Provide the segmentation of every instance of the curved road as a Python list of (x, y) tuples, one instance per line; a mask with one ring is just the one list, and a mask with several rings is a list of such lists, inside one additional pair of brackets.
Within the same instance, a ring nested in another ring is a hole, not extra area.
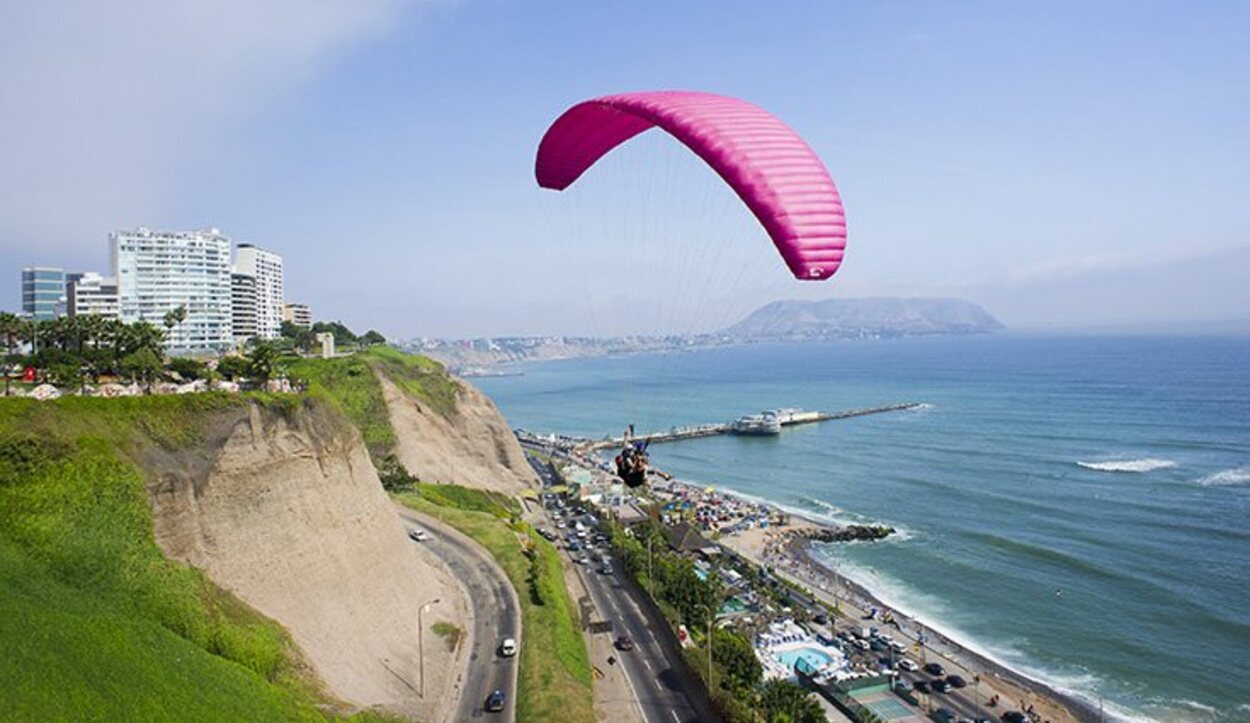
[[(514, 722), (519, 657), (501, 658), (496, 650), (504, 637), (513, 637), (523, 646), (519, 603), (514, 589), (491, 555), (474, 541), (448, 525), (441, 525), (436, 519), (402, 506), (398, 511), (407, 528), (420, 527), (431, 535), (426, 544), (443, 560), (468, 591), (472, 608), (472, 627), (467, 665), (462, 681), (461, 694), (454, 721), (484, 720)], [(507, 693), (503, 713), (486, 713), (483, 708), (487, 696), (497, 688)]]

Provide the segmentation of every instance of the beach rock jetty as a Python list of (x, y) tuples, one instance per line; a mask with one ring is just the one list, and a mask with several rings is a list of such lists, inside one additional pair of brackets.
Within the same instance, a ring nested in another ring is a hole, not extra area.
[(838, 528), (810, 528), (802, 530), (800, 534), (805, 538), (812, 541), (831, 543), (835, 542), (872, 541), (884, 539), (896, 531), (893, 527), (882, 525), (849, 525)]

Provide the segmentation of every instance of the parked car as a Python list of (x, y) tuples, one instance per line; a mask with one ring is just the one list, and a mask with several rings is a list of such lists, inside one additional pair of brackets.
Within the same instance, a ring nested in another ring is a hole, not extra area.
[(869, 650), (870, 646), (868, 642), (862, 638), (857, 638), (853, 640), (853, 644), (858, 650), (865, 651)]
[(489, 712), (499, 712), (503, 710), (506, 698), (503, 690), (495, 689), (488, 697), (485, 704), (485, 710)]
[(961, 689), (967, 686), (966, 680), (960, 676), (952, 674), (946, 677), (946, 681), (952, 688)]
[(936, 679), (930, 682), (930, 686), (933, 691), (937, 693), (947, 693), (951, 687), (944, 679)]
[(618, 650), (625, 651), (631, 651), (634, 649), (635, 645), (631, 638), (627, 635), (620, 635), (615, 642), (615, 646)]
[(944, 676), (945, 672), (944, 667), (940, 664), (936, 662), (930, 662), (923, 666), (924, 671), (935, 676)]
[(1001, 716), (1001, 720), (1004, 723), (1028, 723), (1028, 717), (1023, 713), (1018, 711), (1010, 710), (1004, 712)]
[(909, 672), (915, 672), (919, 670), (919, 666), (913, 661), (907, 658), (902, 658), (897, 661), (897, 667), (902, 670)]
[(517, 644), (514, 638), (504, 638), (499, 647), (499, 652), (502, 657), (511, 657), (515, 655), (517, 651)]
[(421, 542), (428, 540), (429, 536), (424, 530), (418, 529), (414, 529), (410, 531), (408, 536), (414, 541)]
[(930, 686), (928, 681), (924, 680), (917, 680), (914, 684), (914, 691), (921, 693), (930, 693)]
[(947, 708), (939, 708), (931, 714), (932, 719), (940, 723), (953, 723), (956, 719), (955, 713), (951, 710)]
[(894, 682), (894, 687), (897, 691), (904, 692), (909, 692), (913, 689), (913, 685), (909, 681), (900, 678)]
[(907, 653), (907, 647), (903, 644), (896, 641), (892, 641), (889, 645), (892, 650), (896, 653), (900, 655)]
[(614, 574), (614, 570), (613, 566), (609, 563), (605, 562), (599, 571), (604, 575), (608, 575), (609, 576)]
[(828, 624), (829, 620), (828, 616), (823, 613), (818, 613), (813, 616), (813, 622), (820, 625), (824, 625)]

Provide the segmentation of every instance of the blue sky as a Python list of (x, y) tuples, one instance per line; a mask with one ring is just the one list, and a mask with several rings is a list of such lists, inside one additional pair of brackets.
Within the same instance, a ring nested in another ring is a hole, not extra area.
[[(181, 9), (168, 2), (101, 2), (0, 9), (0, 92), (13, 101), (0, 117), (0, 278), (9, 278), (0, 305), (16, 306), (18, 269), (29, 262), (107, 270), (106, 232), (119, 226), (218, 227), (234, 238), (273, 249), (286, 257), (289, 297), (312, 304), (314, 313), (401, 336), (634, 331), (714, 327), (770, 298), (938, 294), (971, 297), (1017, 328), (1245, 319), (1250, 313), (1250, 203), (1250, 5), (1243, 3), (947, 3), (569, 2), (229, 1)], [(827, 285), (790, 282), (756, 226), (681, 149), (659, 137), (624, 146), (564, 195), (536, 189), (532, 179), (533, 152), (544, 129), (565, 107), (596, 94), (652, 88), (690, 88), (739, 96), (769, 109), (805, 136), (833, 172), (846, 204), (851, 235), (846, 265)]]

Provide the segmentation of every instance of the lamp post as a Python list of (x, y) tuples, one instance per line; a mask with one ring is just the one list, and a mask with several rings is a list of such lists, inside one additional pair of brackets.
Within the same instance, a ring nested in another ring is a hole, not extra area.
[(648, 544), (648, 572), (649, 594), (654, 601), (653, 555), (652, 552), (653, 538), (653, 534), (648, 534), (647, 540)]
[(418, 607), (418, 637), (419, 659), (419, 677), (420, 685), (419, 696), (424, 699), (424, 660), (423, 645), (424, 629), (422, 619), (424, 611), (431, 606), (440, 602), (437, 598)]

